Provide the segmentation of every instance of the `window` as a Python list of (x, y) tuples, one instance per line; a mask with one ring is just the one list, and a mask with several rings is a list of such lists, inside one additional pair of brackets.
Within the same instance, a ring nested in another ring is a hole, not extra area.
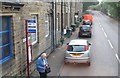
[(85, 46), (79, 45), (69, 45), (68, 48), (69, 46), (68, 51), (80, 52), (85, 51)]
[(57, 20), (57, 32), (59, 27), (58, 21), (58, 18), (56, 18)]
[(11, 28), (11, 17), (0, 17), (0, 64), (8, 60), (12, 57), (12, 41)]
[(91, 29), (91, 27), (84, 26), (79, 29), (81, 30), (86, 30), (87, 31)]
[[(32, 45), (36, 44), (38, 40), (37, 38), (38, 34), (37, 35), (37, 30), (36, 28), (36, 33), (31, 33), (32, 43)], [(31, 15), (31, 19), (36, 21), (36, 27), (37, 29), (37, 24), (38, 20), (36, 19), (38, 19), (37, 15)]]
[(60, 14), (58, 12), (58, 17), (56, 18), (57, 22), (56, 20), (57, 24), (57, 31), (60, 31)]
[(45, 34), (46, 34), (45, 37), (48, 37), (49, 35), (49, 19), (48, 15), (46, 15), (45, 20), (46, 29)]

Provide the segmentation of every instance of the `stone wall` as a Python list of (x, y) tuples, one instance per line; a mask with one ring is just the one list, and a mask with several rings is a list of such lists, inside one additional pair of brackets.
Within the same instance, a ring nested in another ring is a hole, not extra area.
[[(45, 37), (45, 33), (46, 29), (45, 23), (46, 19), (45, 16), (49, 14), (49, 10), (50, 10), (52, 6), (51, 3), (44, 2), (39, 2), (41, 1), (37, 2), (25, 2), (23, 7), (21, 7), (20, 11), (17, 13), (12, 11), (10, 12), (12, 13), (8, 13), (11, 11), (8, 10), (3, 10), (2, 13), (3, 13), (2, 16), (12, 16), (12, 21), (11, 26), (12, 30), (13, 50), (13, 57), (9, 60), (3, 63), (2, 70), (3, 68), (2, 73), (3, 77), (4, 75), (9, 76), (21, 75), (21, 73), (24, 75), (26, 75), (26, 62), (27, 58), (26, 51), (26, 44), (27, 43), (23, 42), (23, 38), (24, 40), (26, 36), (25, 29), (25, 20), (29, 20), (32, 14), (34, 14), (38, 16), (38, 33), (37, 31), (38, 37), (38, 41), (35, 45), (34, 43), (32, 50), (33, 48), (32, 55), (32, 61), (36, 60), (41, 53), (46, 51), (47, 53), (48, 54), (49, 54), (51, 50), (50, 51), (51, 47), (50, 49), (51, 43), (51, 35), (50, 33), (48, 37)], [(31, 43), (31, 39), (30, 38), (29, 43)], [(31, 34), (28, 35), (31, 36)]]

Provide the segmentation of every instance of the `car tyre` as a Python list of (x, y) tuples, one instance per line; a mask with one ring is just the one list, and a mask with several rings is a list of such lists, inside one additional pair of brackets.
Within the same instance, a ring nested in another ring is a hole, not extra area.
[(89, 37), (90, 38), (93, 36), (90, 34)]
[(90, 66), (91, 64), (91, 62), (87, 62), (87, 65)]
[(89, 38), (93, 37), (91, 36), (90, 34)]
[(79, 38), (81, 38), (81, 35), (78, 35)]
[(64, 61), (64, 64), (68, 64), (68, 62)]

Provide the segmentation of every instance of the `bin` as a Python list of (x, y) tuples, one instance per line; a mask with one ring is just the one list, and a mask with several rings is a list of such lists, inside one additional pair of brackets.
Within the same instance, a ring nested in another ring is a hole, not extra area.
[(76, 21), (76, 28), (79, 27), (80, 23), (79, 21)]
[(66, 36), (69, 38), (71, 35), (71, 30), (70, 29), (68, 30), (67, 28), (66, 33), (67, 31)]
[(71, 26), (73, 33), (76, 29), (76, 24), (74, 24), (72, 25)]

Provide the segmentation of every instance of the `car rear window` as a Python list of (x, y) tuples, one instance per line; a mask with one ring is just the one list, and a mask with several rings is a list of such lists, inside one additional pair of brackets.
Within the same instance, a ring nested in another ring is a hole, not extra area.
[(90, 30), (92, 28), (84, 26), (79, 29), (83, 30)]
[(85, 20), (82, 22), (86, 23), (90, 23), (90, 21), (89, 20)]
[(77, 52), (81, 52), (86, 51), (85, 46), (79, 45), (69, 45), (68, 50), (68, 51)]

